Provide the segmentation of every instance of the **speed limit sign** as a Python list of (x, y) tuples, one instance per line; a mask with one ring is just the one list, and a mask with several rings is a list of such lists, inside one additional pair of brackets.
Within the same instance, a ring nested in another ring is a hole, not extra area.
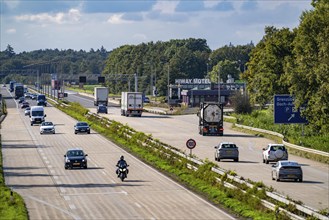
[(190, 139), (188, 140), (187, 140), (186, 144), (187, 148), (191, 149), (195, 148), (196, 145), (196, 141), (194, 139)]

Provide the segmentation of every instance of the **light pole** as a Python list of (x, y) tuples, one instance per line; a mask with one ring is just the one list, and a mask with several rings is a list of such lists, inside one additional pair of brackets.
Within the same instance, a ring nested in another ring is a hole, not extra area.
[(169, 62), (167, 63), (168, 67), (168, 77), (167, 81), (168, 85), (168, 107), (170, 107), (170, 93), (169, 95), (170, 91), (170, 87), (169, 83), (170, 79), (170, 67)]
[(221, 66), (219, 66), (218, 75), (218, 103), (221, 104), (221, 98), (220, 95), (221, 97), (220, 88), (220, 72)]

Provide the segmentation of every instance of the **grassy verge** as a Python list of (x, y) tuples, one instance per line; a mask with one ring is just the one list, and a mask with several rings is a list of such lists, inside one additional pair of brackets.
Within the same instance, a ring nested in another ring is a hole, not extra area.
[[(189, 169), (187, 167), (188, 162), (185, 158), (181, 158), (169, 150), (164, 149), (159, 142), (150, 142), (150, 136), (140, 132), (137, 132), (130, 128), (117, 122), (107, 123), (105, 119), (86, 114), (88, 110), (83, 108), (77, 103), (71, 103), (69, 107), (58, 105), (57, 107), (69, 115), (78, 120), (83, 120), (88, 122), (93, 129), (103, 135), (116, 144), (120, 146), (146, 163), (152, 166), (188, 188), (199, 194), (210, 201), (214, 204), (242, 218), (259, 219), (289, 219), (283, 212), (278, 214), (266, 208), (262, 204), (260, 200), (266, 198), (264, 189), (260, 190), (256, 188), (247, 190), (245, 194), (240, 188), (233, 189), (224, 187), (223, 182), (216, 181), (219, 179), (226, 180), (226, 176), (221, 176), (211, 171), (211, 167), (217, 166), (207, 160), (204, 165), (199, 166), (197, 170)], [(128, 132), (132, 135), (129, 137), (125, 136)], [(140, 143), (147, 143), (148, 147)], [(255, 184), (259, 186), (264, 184)]]
[[(20, 195), (15, 192), (11, 191), (11, 189), (7, 187), (6, 187), (5, 183), (3, 170), (2, 151), (2, 145), (0, 142), (0, 220), (11, 220), (18, 219), (23, 220), (28, 219), (28, 214), (24, 201)], [(1, 135), (0, 138), (1, 140)]]

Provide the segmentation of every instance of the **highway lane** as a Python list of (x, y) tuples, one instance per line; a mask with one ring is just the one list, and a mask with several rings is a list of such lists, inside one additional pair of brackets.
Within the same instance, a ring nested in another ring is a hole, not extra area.
[[(233, 219), (232, 217), (145, 164), (130, 155), (94, 131), (89, 134), (74, 134), (73, 127), (75, 120), (53, 107), (46, 107), (47, 120), (52, 121), (56, 124), (56, 134), (40, 135), (38, 125), (30, 126), (29, 118), (23, 114), (23, 110), (16, 107), (16, 103), (11, 99), (6, 99), (8, 114), (2, 125), (3, 165), (6, 184), (22, 195), (28, 208), (30, 219)], [(81, 147), (88, 155), (88, 169), (65, 170), (63, 161), (66, 150), (72, 147)], [(124, 154), (130, 166), (130, 170), (127, 181), (121, 182), (115, 175), (115, 165), (120, 156)], [(8, 92), (2, 88), (2, 96), (8, 96)]]
[[(301, 164), (304, 174), (304, 180), (302, 183), (296, 182), (276, 182), (271, 179), (271, 164), (262, 164), (262, 148), (273, 142), (269, 139), (258, 137), (233, 130), (230, 123), (224, 123), (225, 132), (223, 137), (203, 137), (198, 134), (198, 119), (196, 115), (169, 116), (144, 113), (141, 118), (135, 117), (124, 117), (120, 115), (120, 109), (116, 107), (109, 107), (109, 114), (104, 116), (128, 125), (138, 131), (141, 131), (149, 134), (165, 143), (169, 144), (184, 151), (189, 152), (185, 145), (186, 141), (190, 138), (196, 139), (197, 147), (193, 150), (193, 154), (202, 159), (208, 158), (216, 163), (222, 168), (235, 171), (239, 175), (257, 182), (260, 181), (268, 186), (272, 186), (276, 191), (297, 201), (301, 201), (308, 206), (317, 209), (322, 209), (329, 208), (329, 169), (328, 165), (292, 155), (289, 155), (289, 159), (297, 161)], [(240, 156), (240, 162), (238, 163), (229, 160), (218, 162), (214, 161), (214, 146), (222, 141), (231, 141), (235, 143), (239, 146)], [(71, 99), (82, 103), (92, 99), (88, 97), (75, 96), (73, 92), (69, 97)], [(87, 105), (92, 112), (95, 112), (96, 108), (92, 106)]]

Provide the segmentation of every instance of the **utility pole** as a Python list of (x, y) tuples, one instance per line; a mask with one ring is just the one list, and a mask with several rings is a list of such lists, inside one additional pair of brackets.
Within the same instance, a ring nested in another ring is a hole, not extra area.
[(220, 70), (221, 66), (219, 66), (218, 77), (218, 103), (221, 104), (221, 99), (220, 84)]
[(168, 82), (167, 80), (168, 88), (168, 107), (170, 107), (170, 93), (169, 95), (170, 91), (170, 87), (169, 83), (170, 79), (170, 68), (169, 70), (170, 66), (168, 61), (167, 65), (168, 63)]
[(134, 74), (135, 76), (135, 92), (138, 92), (138, 71)]

